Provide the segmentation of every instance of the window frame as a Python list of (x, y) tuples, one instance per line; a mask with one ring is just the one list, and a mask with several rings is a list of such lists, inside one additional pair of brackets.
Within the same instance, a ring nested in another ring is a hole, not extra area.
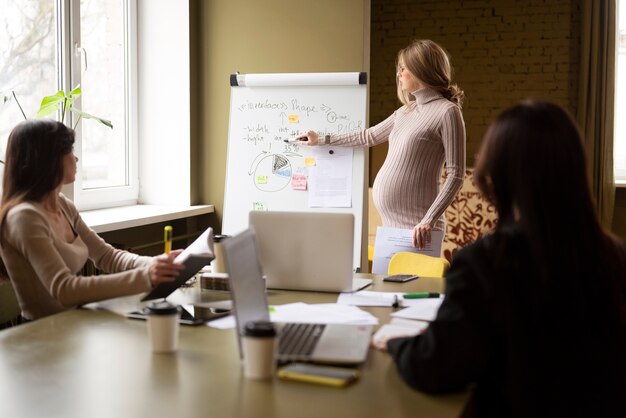
[[(126, 123), (117, 125), (114, 129), (124, 129), (127, 156), (126, 165), (126, 185), (93, 189), (84, 189), (82, 179), (82, 148), (83, 140), (81, 127), (82, 123), (96, 123), (93, 121), (81, 120), (76, 130), (76, 139), (74, 151), (79, 160), (78, 165), (78, 174), (74, 183), (63, 188), (64, 194), (73, 200), (79, 210), (88, 210), (137, 204), (139, 192), (139, 169), (137, 107), (137, 0), (122, 0), (124, 20), (125, 64), (125, 93), (124, 104), (126, 116)], [(68, 91), (81, 83), (81, 75), (83, 55), (78, 50), (81, 44), (80, 0), (58, 0), (57, 5), (57, 33), (58, 47), (57, 51), (58, 83), (61, 89)], [(76, 116), (70, 112), (66, 116), (68, 125), (73, 127), (76, 122)], [(74, 103), (81, 109), (81, 97)]]

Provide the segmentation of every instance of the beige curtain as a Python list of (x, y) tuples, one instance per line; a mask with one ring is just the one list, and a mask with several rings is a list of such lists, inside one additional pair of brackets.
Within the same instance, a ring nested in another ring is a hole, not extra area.
[(604, 226), (610, 229), (614, 210), (615, 188), (613, 169), (614, 92), (615, 84), (616, 26), (616, 0), (582, 0), (581, 62), (578, 113), (577, 118), (585, 138), (591, 184), (597, 207), (598, 214)]

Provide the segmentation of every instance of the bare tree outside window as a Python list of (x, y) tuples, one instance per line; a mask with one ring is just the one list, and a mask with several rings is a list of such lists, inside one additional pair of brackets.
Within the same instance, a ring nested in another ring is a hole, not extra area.
[[(43, 96), (55, 91), (57, 84), (56, 55), (55, 0), (3, 0), (0, 16), (0, 90), (5, 94), (15, 91), (27, 117), (34, 117), (38, 109)], [(24, 119), (17, 104), (9, 102), (0, 104), (0, 144), (3, 156), (8, 135), (14, 126)]]

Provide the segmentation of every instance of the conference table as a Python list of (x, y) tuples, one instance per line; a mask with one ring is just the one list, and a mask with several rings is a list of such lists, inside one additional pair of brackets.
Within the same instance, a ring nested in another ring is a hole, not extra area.
[[(295, 418), (318, 417), (457, 417), (469, 396), (468, 392), (439, 396), (431, 396), (413, 390), (401, 380), (389, 355), (374, 349), (369, 350), (367, 361), (359, 367), (361, 376), (357, 382), (345, 388), (341, 388), (281, 380), (255, 381), (244, 378), (234, 329), (222, 330), (204, 326), (180, 326), (179, 349), (174, 354), (155, 354), (151, 352), (146, 322), (126, 318), (118, 313), (139, 304), (139, 296), (111, 300), (97, 307), (110, 309), (74, 309), (0, 332), (0, 417), (36, 417), (150, 417), (217, 417), (284, 417)], [(374, 279), (373, 286), (367, 290), (406, 292), (443, 290), (443, 279), (424, 277), (412, 282), (400, 284), (382, 282), (382, 276), (360, 275)], [(337, 294), (327, 293), (268, 290), (268, 303), (278, 305), (299, 301), (310, 303), (336, 302)], [(177, 290), (176, 298), (187, 303), (204, 303), (228, 298), (228, 292), (207, 291), (194, 286)], [(379, 318), (381, 324), (389, 322), (392, 308), (386, 307), (363, 308)]]

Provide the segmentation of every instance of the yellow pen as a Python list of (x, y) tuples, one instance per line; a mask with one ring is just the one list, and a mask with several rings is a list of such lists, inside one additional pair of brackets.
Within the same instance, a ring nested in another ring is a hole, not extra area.
[(172, 242), (173, 228), (168, 225), (164, 227), (164, 252), (165, 254), (169, 254), (172, 248)]

